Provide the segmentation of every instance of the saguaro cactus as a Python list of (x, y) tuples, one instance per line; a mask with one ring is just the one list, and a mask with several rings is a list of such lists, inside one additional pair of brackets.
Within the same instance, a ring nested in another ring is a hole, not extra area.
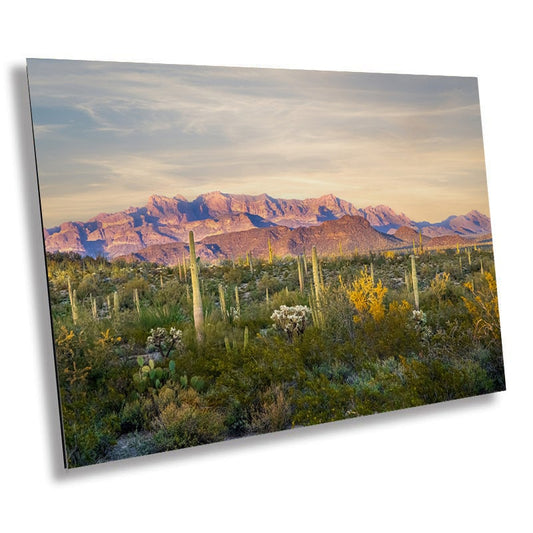
[(70, 277), (67, 277), (68, 291), (70, 304), (72, 308), (73, 302), (72, 291), (71, 286)]
[(248, 251), (246, 255), (246, 264), (250, 269), (251, 274), (253, 275), (254, 272), (253, 267), (253, 262), (252, 255), (250, 251)]
[(115, 314), (118, 314), (120, 305), (119, 300), (119, 296), (117, 291), (114, 291), (113, 296), (113, 310)]
[(298, 255), (297, 258), (297, 264), (298, 270), (299, 282), (300, 292), (303, 293), (304, 291), (304, 275), (303, 268), (302, 259), (300, 255)]
[(199, 343), (203, 342), (204, 338), (204, 322), (203, 309), (198, 272), (193, 231), (189, 231), (189, 236), (190, 268), (191, 277), (193, 305), (193, 315), (197, 338)]
[(77, 291), (73, 289), (72, 294), (72, 300), (71, 304), (72, 316), (74, 324), (76, 324), (78, 317), (77, 296)]
[(244, 329), (243, 348), (244, 351), (246, 351), (249, 341), (249, 331), (247, 325)]
[(241, 310), (240, 307), (240, 303), (238, 287), (236, 285), (235, 287), (235, 306), (237, 314), (240, 318), (240, 314)]
[(318, 327), (322, 327), (323, 323), (323, 318), (321, 308), (321, 292), (324, 287), (322, 273), (319, 264), (315, 245), (312, 248), (312, 261), (313, 277), (314, 291), (312, 291), (314, 295), (316, 303), (316, 308), (315, 315), (317, 319), (315, 323)]
[(183, 253), (182, 258), (182, 265), (184, 280), (187, 281), (187, 267), (185, 253)]
[(419, 312), (419, 300), (418, 283), (416, 269), (415, 256), (411, 254), (411, 269), (413, 289), (415, 305), (415, 309)]
[(134, 302), (138, 315), (140, 315), (140, 302), (137, 288), (134, 288), (133, 291), (133, 298)]
[(78, 318), (78, 315), (76, 297), (76, 291), (71, 289), (70, 277), (67, 278), (69, 299), (71, 307), (72, 317), (75, 325)]
[(268, 242), (269, 260), (269, 264), (272, 264), (273, 262), (273, 254), (272, 250), (271, 241), (270, 237), (268, 238)]
[(97, 309), (96, 300), (97, 299), (93, 298), (92, 293), (90, 296), (91, 308), (93, 319), (96, 319), (97, 317)]
[(219, 284), (218, 288), (219, 292), (220, 307), (222, 315), (224, 320), (226, 320), (228, 316), (226, 307), (225, 294), (224, 288), (222, 284)]
[(312, 248), (312, 258), (313, 280), (314, 286), (317, 303), (319, 302), (320, 298), (321, 285), (320, 280), (320, 276), (317, 253), (315, 245)]

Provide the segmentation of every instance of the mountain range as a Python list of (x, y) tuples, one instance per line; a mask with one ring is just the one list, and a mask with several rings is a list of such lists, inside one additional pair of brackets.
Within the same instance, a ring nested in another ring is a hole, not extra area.
[(188, 235), (190, 230), (194, 231), (198, 255), (206, 259), (237, 257), (250, 251), (256, 256), (267, 255), (269, 238), (277, 255), (301, 253), (315, 245), (320, 253), (333, 253), (339, 251), (339, 243), (347, 251), (357, 248), (362, 251), (397, 248), (422, 238), (425, 245), (431, 245), (431, 238), (447, 236), (453, 237), (444, 242), (487, 236), (491, 231), (489, 218), (475, 210), (460, 216), (451, 216), (439, 223), (415, 222), (404, 214), (397, 214), (389, 207), (383, 205), (358, 209), (354, 205), (331, 194), (306, 200), (274, 198), (266, 194), (254, 196), (250, 195), (228, 194), (217, 191), (201, 195), (190, 201), (180, 195), (169, 197), (152, 195), (144, 207), (132, 207), (112, 214), (102, 213), (85, 222), (70, 221), (44, 230), (46, 251), (73, 252), (94, 257), (100, 255), (111, 259), (122, 257), (171, 264), (187, 250)]

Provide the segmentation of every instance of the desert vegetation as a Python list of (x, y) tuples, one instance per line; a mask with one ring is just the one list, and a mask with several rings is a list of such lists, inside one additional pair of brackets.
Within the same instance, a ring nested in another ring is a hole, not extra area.
[(268, 258), (260, 260), (251, 255), (207, 264), (196, 257), (191, 234), (191, 256), (184, 256), (176, 267), (108, 260), (61, 253), (47, 254), (47, 263), (67, 466), (72, 467), (196, 445), (488, 393), (505, 389), (493, 258), (490, 246), (428, 251), (414, 245), (412, 249), (362, 255), (339, 250), (337, 255), (321, 256), (313, 249), (297, 257), (276, 257), (270, 246)]

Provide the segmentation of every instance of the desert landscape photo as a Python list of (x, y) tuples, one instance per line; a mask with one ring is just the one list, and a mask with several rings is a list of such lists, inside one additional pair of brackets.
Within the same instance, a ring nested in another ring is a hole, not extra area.
[(27, 60), (66, 467), (70, 468), (501, 391), (505, 383), (478, 93), (476, 78), (46, 60)]

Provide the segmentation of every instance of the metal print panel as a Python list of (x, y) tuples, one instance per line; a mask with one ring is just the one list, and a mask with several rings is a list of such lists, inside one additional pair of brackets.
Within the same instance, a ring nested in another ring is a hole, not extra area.
[(49, 60), (27, 60), (66, 467), (74, 467), (501, 391), (505, 386), (477, 82), (472, 78)]

